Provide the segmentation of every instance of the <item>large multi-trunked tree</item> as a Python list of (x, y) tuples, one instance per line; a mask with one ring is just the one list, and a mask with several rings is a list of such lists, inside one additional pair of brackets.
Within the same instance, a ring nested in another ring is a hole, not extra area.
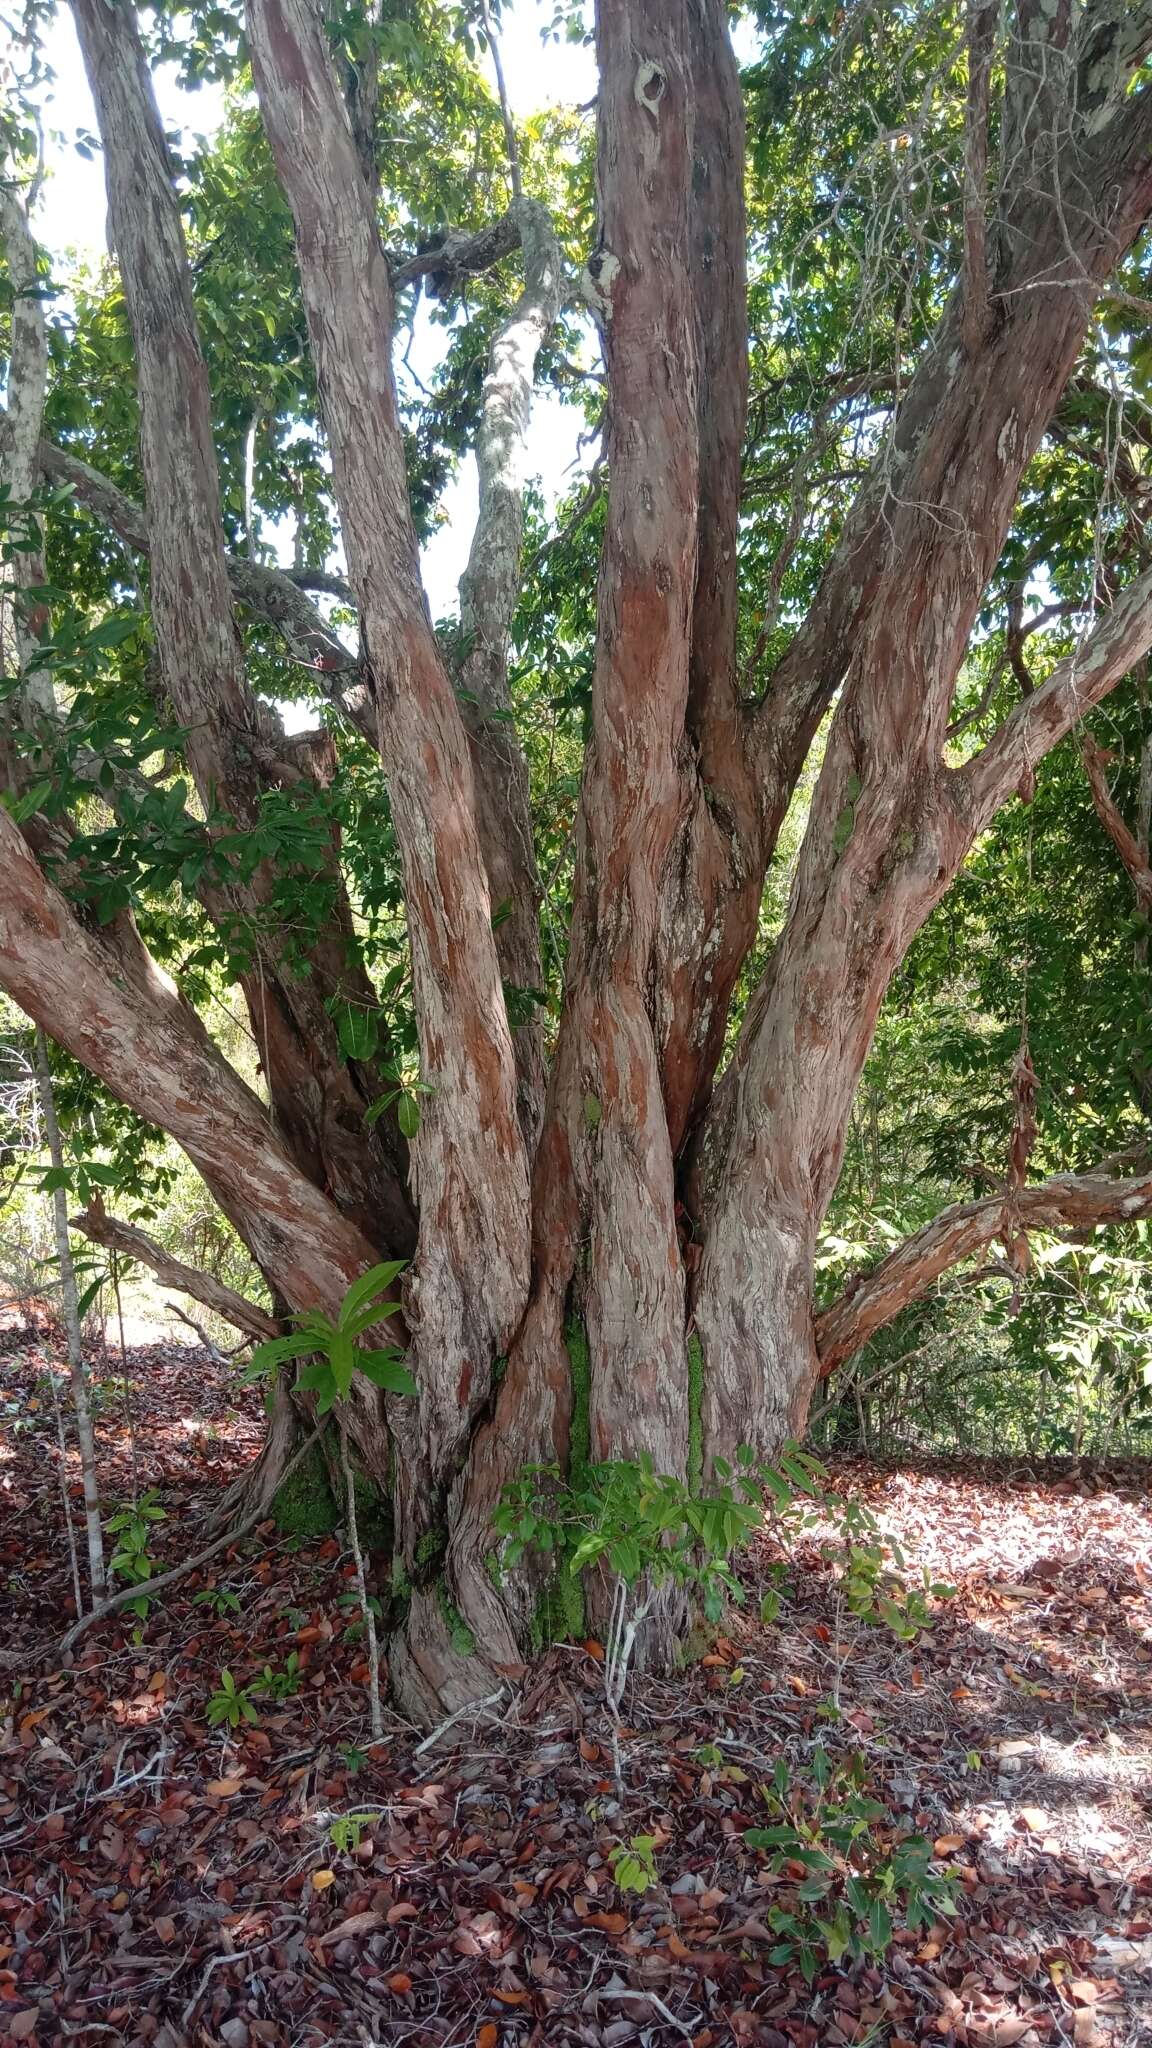
[[(1152, 646), (1152, 569), (1115, 577), (1053, 672), (966, 752), (949, 751), (957, 683), (1029, 469), (1073, 375), (1098, 304), (1152, 211), (1152, 8), (1109, 0), (1025, 0), (953, 10), (963, 91), (961, 255), (944, 309), (903, 390), (877, 399), (871, 461), (802, 620), (774, 637), (753, 689), (737, 658), (748, 374), (744, 103), (723, 0), (598, 0), (597, 235), (579, 286), (602, 339), (606, 410), (596, 641), (561, 1006), (554, 1024), (509, 996), (541, 987), (539, 872), (507, 659), (521, 572), (524, 443), (538, 356), (573, 289), (547, 209), (520, 186), (501, 220), (399, 263), (381, 245), (376, 200), (390, 129), (368, 65), (342, 66), (315, 0), (247, 0), (246, 35), (259, 114), (294, 228), (296, 266), (348, 574), (284, 572), (227, 549), (212, 402), (174, 173), (131, 0), (72, 0), (101, 134), (111, 234), (133, 338), (143, 505), (42, 432), (47, 349), (28, 217), (16, 187), (4, 192), (4, 227), (16, 299), (3, 455), (12, 502), (59, 481), (146, 563), (153, 674), (210, 835), (253, 831), (269, 790), (308, 797), (338, 776), (340, 731), (375, 749), (401, 866), (422, 1089), (419, 1130), (364, 1113), (389, 1087), (387, 1042), (340, 1043), (340, 1005), (377, 1011), (334, 832), (325, 867), (331, 914), (303, 938), (285, 926), (275, 855), (208, 862), (195, 886), (208, 921), (259, 933), (239, 976), (267, 1100), (237, 1076), (188, 999), (148, 953), (129, 906), (98, 918), (70, 861), (68, 818), (0, 810), (0, 987), (116, 1096), (182, 1146), (266, 1279), (278, 1312), (336, 1309), (350, 1283), (376, 1260), (405, 1258), (403, 1331), (418, 1398), (396, 1399), (358, 1382), (347, 1421), (363, 1465), (392, 1494), (397, 1555), (412, 1591), (390, 1657), (400, 1698), (427, 1716), (487, 1692), (526, 1644), (533, 1589), (488, 1571), (493, 1504), (526, 1462), (568, 1457), (574, 1354), (586, 1370), (590, 1453), (685, 1473), (694, 1381), (705, 1472), (743, 1443), (766, 1455), (802, 1426), (816, 1380), (958, 1260), (1026, 1223), (1088, 1225), (1152, 1212), (1152, 1176), (1074, 1175), (950, 1209), (829, 1308), (814, 1307), (816, 1241), (836, 1185), (854, 1093), (892, 974), (1000, 806), (1028, 793), (1037, 764)], [(494, 332), (479, 414), (480, 511), (453, 645), (434, 632), (423, 590), (393, 363), (396, 291), (437, 264), (473, 274), (512, 257), (521, 279)], [(288, 739), (256, 694), (245, 644), (252, 622), (273, 622), (337, 707), (327, 733)], [(777, 837), (819, 732), (823, 746), (782, 930), (732, 1026)], [(45, 617), (19, 605), (22, 733), (60, 714), (35, 662)], [(361, 649), (352, 657), (309, 592), (351, 592)], [(291, 1446), (295, 1408), (282, 1400), (257, 1481), (271, 1491)], [(32, 533), (19, 542), (15, 581), (43, 587)], [(254, 1335), (272, 1323), (223, 1300)], [(10, 739), (9, 782), (28, 783)]]

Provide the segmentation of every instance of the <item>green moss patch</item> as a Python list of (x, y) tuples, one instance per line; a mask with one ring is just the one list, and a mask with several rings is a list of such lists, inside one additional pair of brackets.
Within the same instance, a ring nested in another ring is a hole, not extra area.
[(314, 1444), (276, 1493), (272, 1503), (272, 1515), (280, 1532), (307, 1540), (319, 1540), (333, 1533), (339, 1524), (341, 1516), (332, 1492), (326, 1463), (318, 1444)]
[(687, 1347), (689, 1422), (687, 1477), (692, 1494), (699, 1494), (702, 1480), (703, 1457), (702, 1406), (704, 1382), (704, 1365), (702, 1347), (698, 1336), (694, 1333), (689, 1337)]
[[(315, 1444), (278, 1490), (272, 1502), (272, 1515), (280, 1532), (308, 1541), (318, 1541), (334, 1533), (345, 1521), (345, 1503), (334, 1496), (327, 1464), (319, 1445)], [(370, 1479), (354, 1465), (353, 1479), (360, 1546), (367, 1552), (388, 1551), (391, 1546), (393, 1529), (390, 1503)]]

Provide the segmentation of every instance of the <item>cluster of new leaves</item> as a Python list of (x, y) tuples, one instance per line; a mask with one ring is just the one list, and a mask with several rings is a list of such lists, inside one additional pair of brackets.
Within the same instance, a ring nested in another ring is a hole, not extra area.
[(295, 1317), (296, 1331), (255, 1346), (243, 1377), (243, 1383), (278, 1377), (282, 1365), (305, 1357), (312, 1361), (296, 1375), (296, 1388), (316, 1395), (316, 1413), (322, 1416), (349, 1397), (356, 1372), (391, 1394), (415, 1396), (416, 1382), (403, 1362), (404, 1352), (397, 1346), (370, 1347), (358, 1340), (401, 1310), (398, 1302), (387, 1298), (387, 1292), (404, 1268), (404, 1261), (390, 1261), (373, 1266), (348, 1288), (335, 1321), (315, 1310)]

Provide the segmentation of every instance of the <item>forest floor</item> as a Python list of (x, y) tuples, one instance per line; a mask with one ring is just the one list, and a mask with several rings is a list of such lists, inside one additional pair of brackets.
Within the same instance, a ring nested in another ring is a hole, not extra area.
[[(623, 1805), (617, 1800), (596, 1646), (559, 1646), (533, 1670), (516, 1704), (452, 1728), (430, 1747), (394, 1718), (370, 1755), (352, 1562), (335, 1538), (307, 1545), (264, 1526), (138, 1624), (127, 1614), (94, 1628), (67, 1664), (45, 1652), (73, 1612), (49, 1369), (61, 1369), (49, 1338), (14, 1327), (0, 1331), (0, 1647), (27, 1661), (0, 1678), (0, 2040), (198, 2048), (388, 2043), (390, 2048), (619, 2048), (692, 2042), (699, 2048), (897, 2048), (912, 2042), (1129, 2048), (1152, 2037), (1152, 1522), (1145, 1470), (1119, 1467), (1094, 1477), (966, 1464), (838, 1468), (844, 1491), (866, 1497), (918, 1576), (922, 1564), (957, 1589), (914, 1645), (845, 1619), (831, 1574), (814, 1556), (795, 1559), (794, 1596), (771, 1628), (755, 1620), (768, 1555), (748, 1558), (749, 1604), (709, 1654), (674, 1683), (635, 1682), (623, 1745)], [(780, 1758), (809, 1774), (816, 1748), (861, 1755), (892, 1819), (878, 1833), (923, 1833), (957, 1880), (956, 1916), (896, 1938), (881, 1962), (820, 1969), (809, 1985), (794, 1964), (773, 1964), (769, 1913), (797, 1884), (743, 1842)], [(200, 1545), (205, 1516), (259, 1442), (259, 1408), (207, 1354), (164, 1342), (130, 1352), (138, 1474), (166, 1511), (152, 1548), (165, 1565)], [(120, 1387), (101, 1388), (98, 1435), (108, 1498), (129, 1499), (134, 1480)], [(657, 1879), (643, 1895), (618, 1891), (607, 1860), (612, 1843), (653, 1836)], [(258, 1725), (211, 1729), (205, 1711), (225, 1669), (253, 1692)], [(105, 1383), (121, 1372), (116, 1355), (93, 1365)]]

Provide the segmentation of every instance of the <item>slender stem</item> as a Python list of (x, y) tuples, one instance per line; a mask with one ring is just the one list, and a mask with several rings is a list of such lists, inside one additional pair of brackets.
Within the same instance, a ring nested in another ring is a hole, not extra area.
[(140, 1490), (139, 1479), (138, 1449), (129, 1373), (120, 1282), (118, 1253), (113, 1249), (111, 1255), (111, 1277), (117, 1316), (119, 1344), (121, 1359), (125, 1423), (129, 1442), (132, 1474), (133, 1498), (138, 1499)]
[(60, 1458), (59, 1471), (64, 1520), (77, 1616), (83, 1613), (83, 1597), (74, 1520), (67, 1476), (67, 1446), (63, 1415), (54, 1374), (49, 1368), (48, 1375), (56, 1424)]
[[(61, 1281), (62, 1304), (82, 1474), (91, 1597), (94, 1607), (104, 1600), (107, 1591), (94, 1436), (83, 1355), (75, 1270), (70, 1247), (66, 1190), (57, 1183), (52, 1192), (54, 1230)], [(39, 1101), (53, 1169), (58, 1183), (63, 1173), (63, 1152), (44, 1032), (37, 1026), (35, 1036), (35, 1066)]]
[(339, 1429), (340, 1458), (345, 1480), (349, 1537), (355, 1563), (358, 1592), (364, 1624), (368, 1650), (371, 1733), (374, 1741), (382, 1740), (384, 1731), (383, 1720), (379, 1642), (375, 1619), (368, 1593), (364, 1559), (359, 1537), (353, 1472), (345, 1429), (342, 1422)]

